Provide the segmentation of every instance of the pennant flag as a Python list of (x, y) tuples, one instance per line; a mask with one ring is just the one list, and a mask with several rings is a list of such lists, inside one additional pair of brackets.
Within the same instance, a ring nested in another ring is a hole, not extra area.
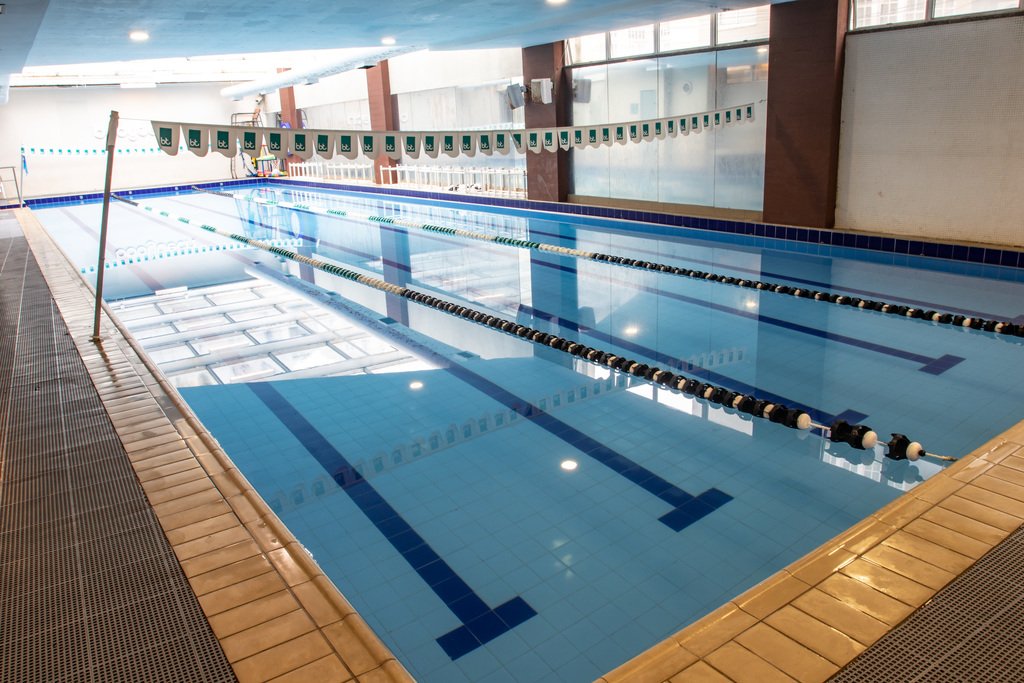
[(722, 112), (718, 111), (713, 113), (713, 123), (714, 127), (721, 127), (723, 123)]
[(701, 133), (701, 126), (702, 116), (691, 116), (689, 122), (690, 126), (689, 127), (691, 132), (696, 133)]
[(440, 151), (440, 140), (438, 135), (434, 134), (424, 134), (422, 140), (422, 150), (429, 158), (433, 159), (437, 158)]
[(642, 122), (640, 125), (640, 136), (643, 141), (649, 141), (653, 139), (654, 135), (654, 125), (650, 122)]
[(542, 152), (542, 131), (536, 130), (529, 130), (526, 134), (527, 139), (526, 142), (526, 146), (527, 150), (537, 153)]
[(510, 134), (511, 143), (513, 147), (516, 152), (522, 153), (525, 149), (524, 140), (524, 134), (521, 132), (514, 132)]
[(260, 149), (262, 145), (262, 130), (258, 129), (243, 129), (241, 134), (242, 148), (242, 152), (253, 157), (260, 156)]
[(481, 154), (488, 156), (492, 155), (493, 149), (492, 144), (493, 134), (489, 133), (479, 133), (477, 136), (477, 146)]
[(654, 129), (654, 136), (660, 140), (666, 138), (666, 125), (667, 121), (655, 121), (653, 125)]
[(212, 130), (212, 146), (215, 151), (227, 157), (232, 157), (236, 155), (238, 150), (239, 130), (234, 127), (214, 127)]
[(399, 142), (399, 136), (394, 133), (385, 133), (383, 137), (383, 151), (385, 155), (391, 159), (396, 160), (400, 159), (402, 155), (402, 148)]
[(189, 151), (200, 157), (206, 156), (209, 149), (209, 143), (210, 129), (205, 126), (198, 126), (190, 124), (185, 124), (184, 129), (186, 146)]
[(583, 147), (587, 144), (584, 139), (585, 129), (575, 128), (572, 131), (572, 145), (575, 147)]
[[(701, 122), (701, 126), (704, 130), (712, 127), (712, 116), (710, 112), (706, 112), (700, 116)], [(700, 128), (699, 128), (694, 132), (700, 132)]]
[(591, 147), (595, 147), (599, 146), (601, 141), (600, 134), (600, 128), (587, 128), (587, 146)]
[(462, 154), (470, 157), (475, 156), (476, 150), (476, 143), (477, 135), (470, 133), (459, 133), (459, 152)]
[(173, 156), (178, 153), (180, 132), (180, 126), (176, 123), (153, 121), (152, 124), (155, 137), (159, 148), (168, 154)]
[(360, 151), (363, 155), (376, 160), (383, 152), (383, 148), (380, 134), (376, 133), (361, 133), (358, 135)]
[(455, 133), (446, 132), (441, 134), (442, 148), (442, 152), (446, 155), (453, 158), (459, 156), (459, 149), (456, 138), (457, 137)]
[(290, 145), (290, 131), (286, 129), (271, 129), (265, 132), (265, 139), (268, 152), (279, 160), (287, 158)]
[(620, 144), (624, 144), (628, 141), (627, 132), (627, 126), (623, 125), (618, 125), (614, 127), (614, 139), (615, 143)]
[(293, 154), (303, 160), (308, 160), (314, 154), (315, 137), (312, 132), (304, 130), (292, 131), (292, 144), (291, 149)]
[(349, 160), (353, 160), (358, 156), (359, 152), (358, 142), (354, 133), (350, 132), (344, 132), (338, 138), (338, 151), (341, 156)]
[(676, 119), (667, 119), (665, 123), (666, 130), (668, 136), (673, 138), (676, 137), (678, 129), (676, 123)]
[(334, 156), (337, 138), (328, 131), (319, 130), (317, 131), (308, 131), (313, 141), (315, 153), (322, 159), (329, 160)]
[(511, 143), (509, 138), (509, 134), (502, 132), (494, 133), (494, 150), (499, 153), (504, 154), (508, 154), (511, 150)]
[(628, 126), (629, 138), (632, 142), (640, 142), (640, 135), (639, 124), (632, 124)]
[(419, 157), (421, 149), (419, 136), (415, 134), (405, 133), (401, 135), (403, 143), (403, 150), (404, 155), (412, 159), (415, 159)]
[(614, 140), (612, 129), (609, 127), (601, 127), (601, 144), (606, 146), (610, 146), (613, 144)]
[(755, 117), (755, 109), (753, 104), (749, 104), (744, 107), (745, 111), (745, 116), (744, 118), (748, 121), (753, 121)]
[(568, 128), (559, 128), (557, 131), (557, 139), (558, 147), (564, 150), (568, 150), (572, 145), (572, 130)]

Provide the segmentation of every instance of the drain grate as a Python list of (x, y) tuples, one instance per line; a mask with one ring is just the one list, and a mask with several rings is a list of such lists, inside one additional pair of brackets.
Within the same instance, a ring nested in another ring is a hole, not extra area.
[(235, 681), (232, 671), (146, 499), (24, 238), (0, 238), (0, 418), (0, 645), (0, 681)]
[(884, 682), (935, 682), (962, 681), (999, 683), (1024, 680), (1024, 526), (988, 553), (905, 621), (854, 660), (831, 680), (837, 683)]

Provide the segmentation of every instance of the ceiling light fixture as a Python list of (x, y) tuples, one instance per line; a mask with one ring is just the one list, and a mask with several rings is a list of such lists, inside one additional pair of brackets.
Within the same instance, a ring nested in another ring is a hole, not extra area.
[(561, 469), (565, 471), (575, 471), (578, 467), (578, 462), (574, 460), (568, 459), (561, 462), (560, 465)]
[(386, 36), (381, 39), (381, 44), (388, 46), (396, 44), (396, 39), (390, 36)]
[(414, 381), (409, 384), (409, 388), (413, 390), (417, 390), (422, 389), (424, 385), (423, 382), (416, 380), (418, 381)]
[(560, 5), (564, 4), (568, 1), (566, 0), (546, 0), (547, 4), (554, 5)]
[(150, 36), (149, 36), (148, 32), (141, 30), (134, 30), (129, 33), (129, 37), (131, 41), (136, 42), (143, 42), (149, 40)]

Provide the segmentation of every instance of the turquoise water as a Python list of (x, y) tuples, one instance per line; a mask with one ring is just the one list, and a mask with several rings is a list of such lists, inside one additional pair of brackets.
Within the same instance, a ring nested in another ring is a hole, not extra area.
[[(850, 526), (939, 469), (933, 461), (899, 462), (736, 413), (463, 319), (253, 250), (172, 254), (156, 244), (199, 250), (231, 242), (124, 205), (113, 206), (109, 254), (132, 248), (165, 257), (112, 268), (107, 275), (107, 299), (124, 302), (173, 287), (197, 288), (251, 279), (298, 294), (324, 320), (335, 316), (424, 362), (416, 370), (182, 388), (182, 394), (247, 477), (412, 674), (422, 681), (589, 681), (693, 621)], [(839, 416), (870, 425), (884, 438), (901, 431), (938, 454), (963, 455), (1024, 417), (1024, 368), (1018, 339), (665, 274), (373, 223), (315, 216), (211, 195), (182, 194), (143, 200), (172, 213), (262, 239), (302, 240), (302, 250), (360, 272), (653, 365), (686, 367), (685, 374), (808, 409), (820, 422)], [(535, 213), (491, 211), (275, 186), (242, 194), (412, 218), (450, 227), (912, 305), (1013, 321), (1023, 314), (1021, 271), (921, 258)], [(86, 268), (94, 258), (97, 204), (40, 210), (39, 217), (76, 263)], [(154, 316), (170, 335), (186, 333), (162, 310)], [(162, 343), (155, 331), (146, 348)]]

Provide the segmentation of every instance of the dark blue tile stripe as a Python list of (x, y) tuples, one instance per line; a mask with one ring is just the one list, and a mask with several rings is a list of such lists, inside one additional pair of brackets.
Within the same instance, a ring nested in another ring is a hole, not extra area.
[(472, 590), (436, 552), (364, 478), (351, 465), (344, 456), (269, 383), (248, 384), (251, 390), (332, 477), (364, 514), (462, 623), (460, 627), (439, 638), (438, 642), (451, 658), (455, 659), (501, 635), (537, 613), (518, 596), (493, 610)]
[[(847, 345), (929, 366), (937, 359), (919, 354), (802, 325), (788, 321), (676, 293), (657, 288), (648, 287), (627, 281), (608, 278), (610, 283), (705, 308), (748, 319), (841, 344)], [(533, 264), (575, 274), (575, 268), (542, 260), (532, 259)]]
[[(462, 366), (453, 364), (447, 368), (448, 372), (459, 378), (598, 462), (672, 506), (674, 510), (659, 519), (675, 531), (679, 531), (732, 499), (729, 495), (712, 488), (695, 497), (635, 462), (611, 449), (543, 410)], [(700, 505), (691, 504), (696, 500), (700, 501)], [(686, 512), (678, 512), (678, 508), (684, 508)]]
[[(519, 310), (525, 314), (589, 336), (604, 342), (612, 344), (654, 361), (664, 368), (708, 381), (734, 391), (738, 391), (777, 403), (788, 405), (793, 407), (800, 406), (818, 423), (832, 424), (836, 416), (824, 410), (811, 406), (804, 406), (790, 398), (765, 390), (712, 370), (696, 366), (686, 361), (658, 351), (635, 342), (617, 337), (596, 329), (580, 328), (577, 323), (556, 317), (548, 313), (529, 306), (520, 305)], [(856, 413), (852, 409), (847, 413)]]

